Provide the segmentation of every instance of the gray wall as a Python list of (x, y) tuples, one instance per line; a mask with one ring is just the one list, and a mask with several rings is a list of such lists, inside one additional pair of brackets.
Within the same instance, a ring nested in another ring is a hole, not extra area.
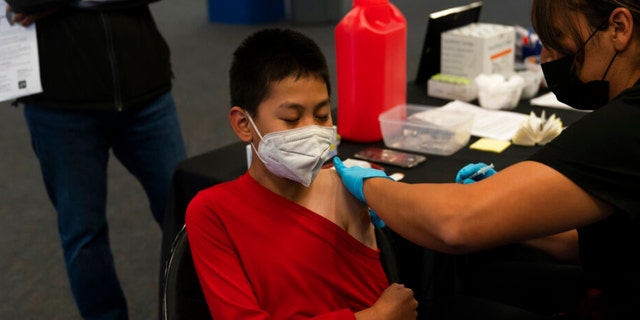
[[(352, 0), (285, 0), (285, 5), (288, 17), (294, 22), (304, 23), (305, 22), (317, 22), (326, 19), (340, 20), (338, 19), (350, 10), (353, 2)], [(483, 11), (480, 18), (485, 22), (489, 22), (509, 24), (519, 24), (525, 26), (529, 26), (529, 14), (532, 0), (484, 0), (483, 3)], [(477, 0), (392, 0), (390, 1), (401, 9), (407, 7), (414, 8), (422, 6), (423, 10), (402, 10), (405, 15), (413, 15), (426, 17), (429, 13), (457, 6), (468, 4)]]

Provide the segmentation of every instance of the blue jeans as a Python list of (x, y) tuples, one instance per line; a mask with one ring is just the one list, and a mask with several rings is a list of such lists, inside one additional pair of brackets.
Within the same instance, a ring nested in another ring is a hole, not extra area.
[(38, 105), (25, 105), (24, 112), (31, 135), (33, 149), (39, 160), (47, 192), (58, 214), (58, 227), (71, 289), (80, 313), (84, 319), (128, 319), (126, 300), (117, 277), (110, 246), (106, 213), (107, 183), (107, 167), (110, 149), (123, 165), (140, 181), (147, 195), (154, 218), (162, 226), (166, 202), (175, 166), (187, 156), (172, 95), (167, 93), (146, 106), (122, 112), (59, 109)]

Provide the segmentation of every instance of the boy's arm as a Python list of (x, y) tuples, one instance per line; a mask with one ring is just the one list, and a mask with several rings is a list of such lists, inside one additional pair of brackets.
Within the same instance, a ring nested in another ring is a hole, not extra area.
[(185, 218), (188, 238), (195, 268), (207, 303), (214, 319), (246, 319), (257, 320), (270, 319), (270, 315), (259, 306), (250, 283), (244, 274), (242, 265), (221, 222), (216, 215), (211, 213), (201, 197), (197, 195), (189, 204)]

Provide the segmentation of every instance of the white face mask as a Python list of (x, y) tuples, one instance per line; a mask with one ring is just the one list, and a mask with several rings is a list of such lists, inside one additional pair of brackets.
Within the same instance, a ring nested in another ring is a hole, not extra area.
[[(335, 127), (325, 127), (316, 125), (312, 125), (289, 130), (277, 131), (262, 136), (256, 126), (251, 117), (246, 113), (250, 122), (260, 137), (261, 143), (256, 151), (257, 155), (271, 173), (279, 177), (286, 178), (308, 187), (318, 174), (324, 163), (329, 157), (333, 156), (333, 151), (335, 148), (336, 132)], [(255, 146), (252, 144), (255, 151)]]

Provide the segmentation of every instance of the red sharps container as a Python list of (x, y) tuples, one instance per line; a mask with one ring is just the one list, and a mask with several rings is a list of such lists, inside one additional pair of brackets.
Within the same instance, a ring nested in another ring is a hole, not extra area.
[(337, 129), (342, 139), (357, 142), (371, 142), (380, 141), (382, 137), (378, 118), (381, 113), (397, 105), (406, 103), (406, 38), (407, 30), (405, 16), (388, 0), (353, 0), (353, 7), (338, 24), (335, 30), (338, 93), (337, 116)]

